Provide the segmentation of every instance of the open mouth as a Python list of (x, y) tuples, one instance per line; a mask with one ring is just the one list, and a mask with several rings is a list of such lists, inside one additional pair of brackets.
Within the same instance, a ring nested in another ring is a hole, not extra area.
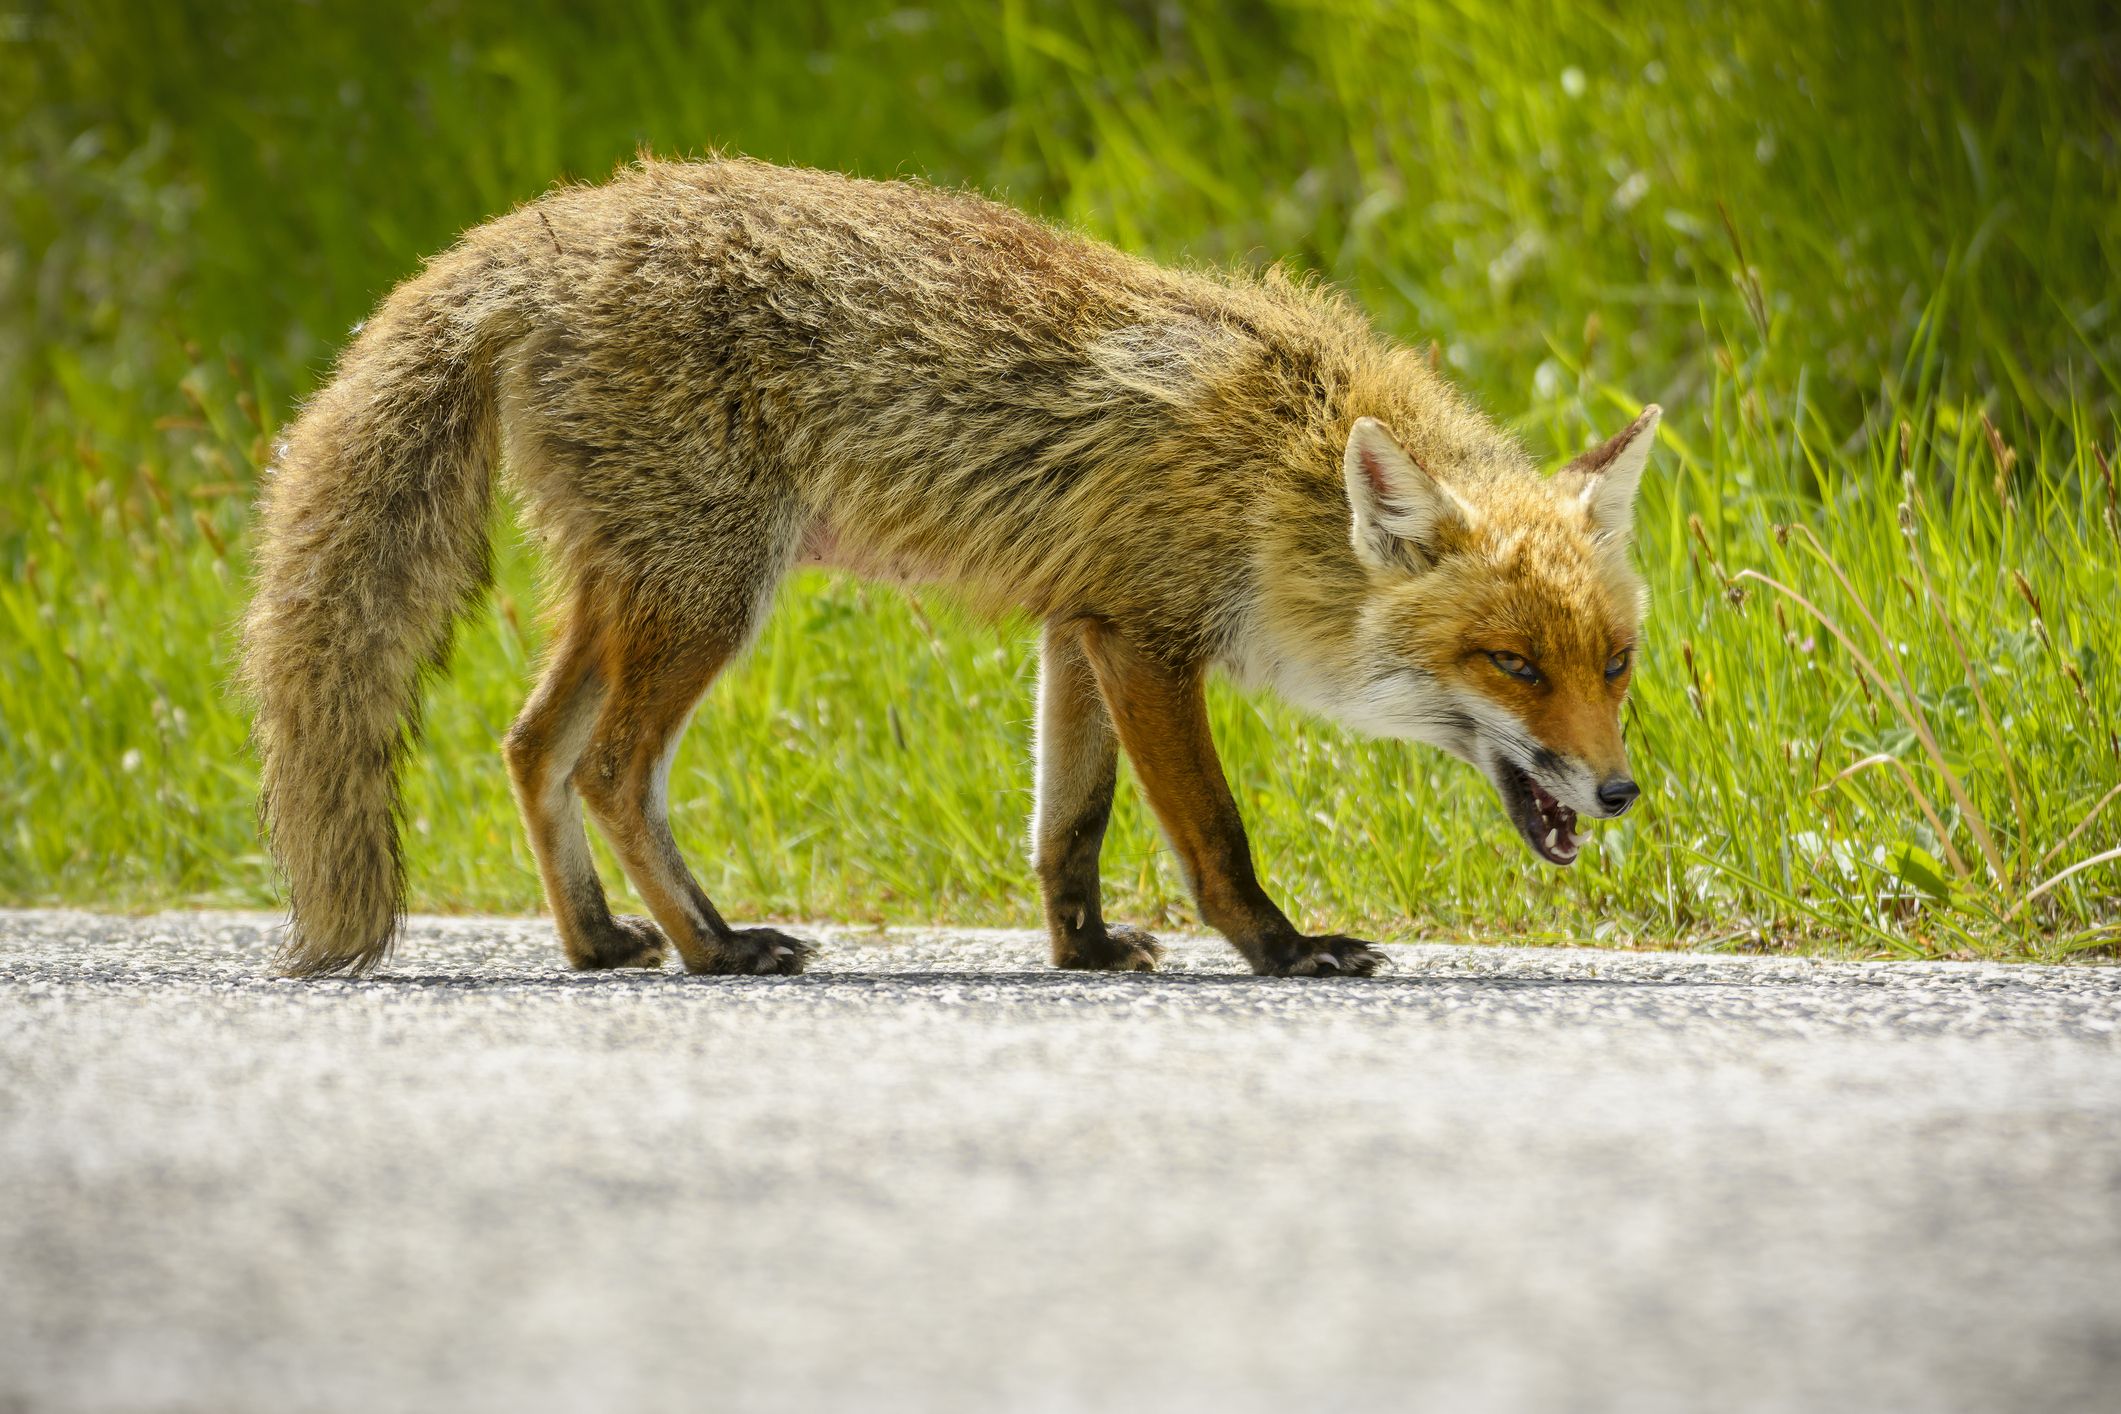
[(1580, 838), (1576, 832), (1577, 816), (1573, 809), (1560, 803), (1526, 772), (1505, 760), (1498, 765), (1498, 782), (1506, 811), (1535, 854), (1558, 867), (1571, 865), (1579, 854)]

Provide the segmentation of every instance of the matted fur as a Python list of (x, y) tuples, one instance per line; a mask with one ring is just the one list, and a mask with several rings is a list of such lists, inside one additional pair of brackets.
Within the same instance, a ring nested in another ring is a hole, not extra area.
[[(493, 468), (503, 463), (563, 575), (610, 643), (738, 647), (754, 633), (777, 580), (803, 560), (952, 587), (979, 609), (1111, 626), (1156, 663), (1220, 664), (1357, 724), (1454, 745), (1465, 712), (1381, 727), (1355, 699), (1389, 691), (1396, 674), (1451, 674), (1471, 650), (1466, 607), (1439, 616), (1421, 573), (1393, 574), (1352, 553), (1342, 456), (1356, 418), (1374, 417), (1475, 515), (1452, 530), (1464, 604), (1562, 656), (1596, 662), (1634, 631), (1641, 589), (1621, 555), (1602, 552), (1578, 502), (1409, 350), (1386, 341), (1337, 293), (1281, 276), (1165, 270), (971, 195), (724, 159), (697, 164), (642, 163), (604, 186), (564, 188), (475, 230), (388, 296), (292, 428), (265, 499), (243, 671), (256, 699), (265, 820), (291, 892), (290, 972), (364, 971), (388, 954), (403, 903), (395, 786), (424, 671), (443, 661), (451, 622), (485, 586)], [(1494, 568), (1512, 556), (1528, 569), (1499, 589)]]

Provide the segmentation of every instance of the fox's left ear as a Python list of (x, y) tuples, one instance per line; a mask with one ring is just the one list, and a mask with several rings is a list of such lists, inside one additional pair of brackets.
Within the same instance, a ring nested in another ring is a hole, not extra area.
[(1575, 494), (1585, 509), (1594, 531), (1604, 538), (1624, 540), (1631, 535), (1633, 506), (1661, 416), (1661, 407), (1654, 404), (1646, 406), (1633, 422), (1602, 444), (1576, 457), (1557, 474), (1557, 479), (1576, 481)]

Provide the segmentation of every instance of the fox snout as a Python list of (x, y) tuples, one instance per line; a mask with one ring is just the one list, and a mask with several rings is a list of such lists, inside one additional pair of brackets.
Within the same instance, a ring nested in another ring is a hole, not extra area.
[(1527, 769), (1502, 753), (1489, 758), (1488, 772), (1498, 791), (1506, 813), (1535, 854), (1547, 862), (1563, 866), (1573, 863), (1580, 848), (1579, 817), (1612, 818), (1626, 813), (1640, 796), (1640, 788), (1624, 768), (1601, 777), (1581, 764), (1549, 751), (1539, 753), (1544, 770)]
[(1505, 716), (1490, 709), (1475, 758), (1498, 790), (1505, 812), (1536, 856), (1555, 865), (1573, 864), (1582, 841), (1579, 820), (1615, 818), (1629, 811), (1642, 791), (1631, 773), (1621, 738), (1617, 700), (1585, 705), (1570, 713), (1553, 712), (1551, 700), (1539, 704), (1550, 710)]

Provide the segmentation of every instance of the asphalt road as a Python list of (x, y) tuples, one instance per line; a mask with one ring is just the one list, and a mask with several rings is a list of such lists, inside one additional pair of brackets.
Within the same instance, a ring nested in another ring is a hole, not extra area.
[(391, 971), (374, 981), (296, 984), (264, 978), (268, 919), (217, 914), (117, 920), (58, 913), (0, 913), (0, 1410), (610, 1410), (2032, 1410), (2121, 1408), (2121, 969), (1842, 964), (1532, 950), (1403, 948), (1389, 979), (1262, 980), (1236, 974), (1218, 944), (1182, 942), (1165, 976), (1051, 974), (1027, 934), (869, 935), (830, 931), (818, 970), (797, 980), (568, 974), (536, 921), (422, 920)]

